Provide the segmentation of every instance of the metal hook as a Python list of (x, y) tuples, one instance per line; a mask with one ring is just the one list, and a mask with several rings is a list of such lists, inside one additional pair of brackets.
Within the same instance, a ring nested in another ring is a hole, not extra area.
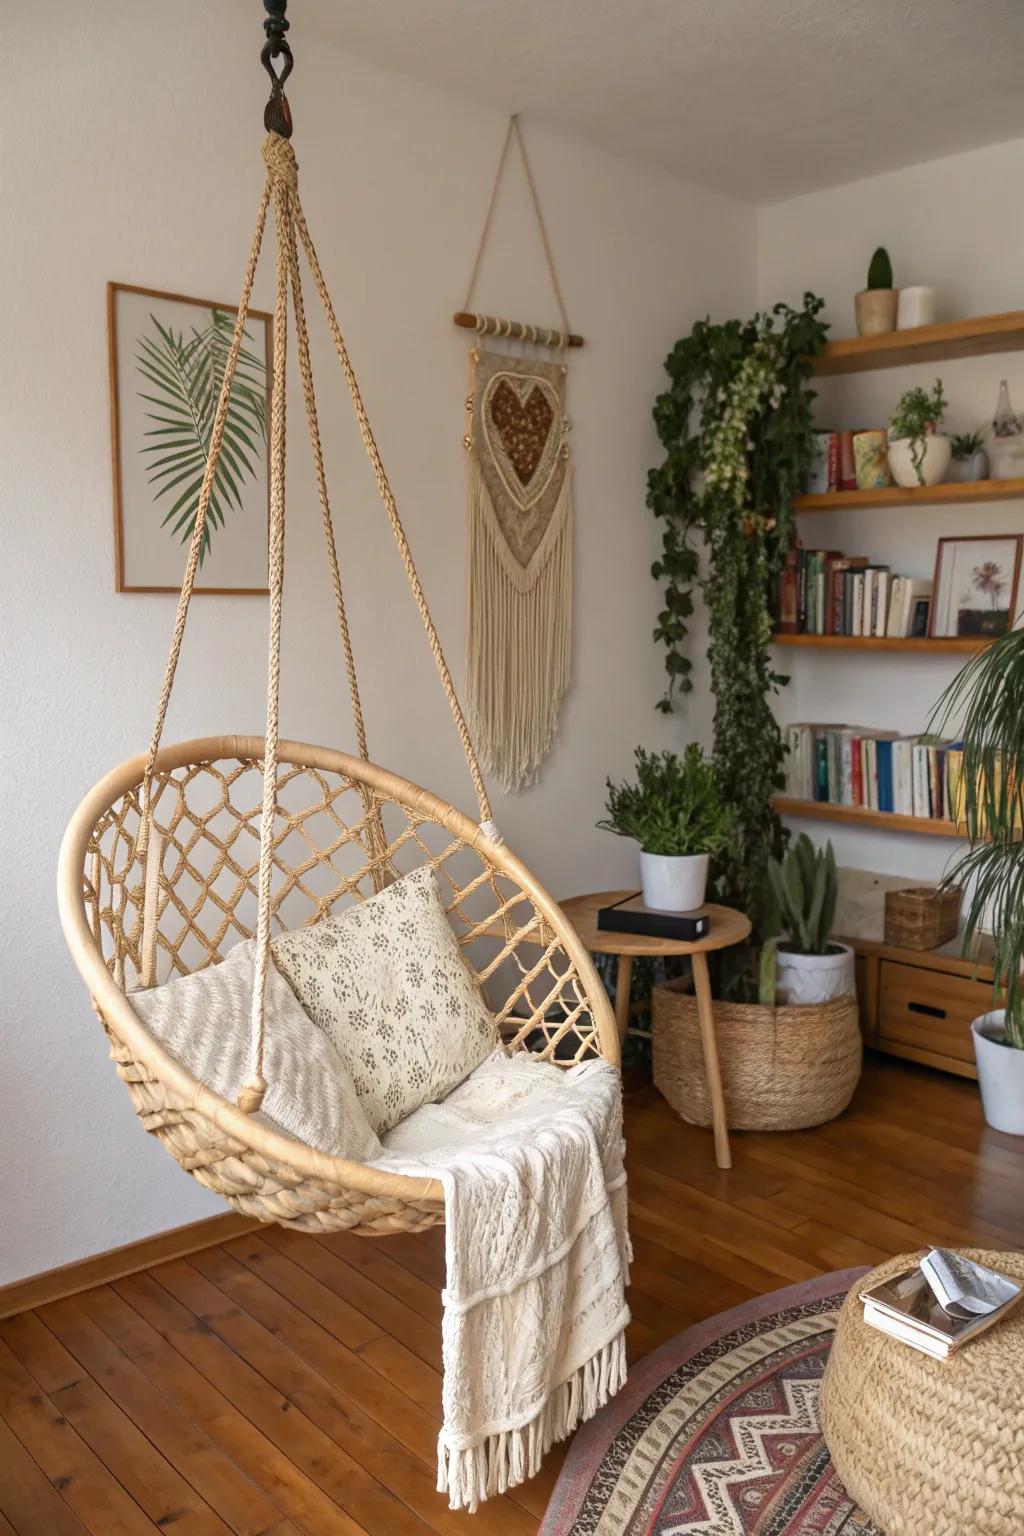
[[(283, 91), (284, 84), (293, 69), (293, 57), (288, 42), (282, 38), (266, 42), (261, 52), (261, 62), (268, 74), (275, 92)], [(275, 71), (272, 59), (282, 55), (285, 62), (279, 73)]]
[[(293, 57), (285, 35), (290, 26), (285, 16), (287, 0), (264, 0), (264, 8), (268, 14), (264, 24), (267, 40), (261, 52), (261, 62), (271, 80), (271, 94), (264, 111), (264, 124), (267, 130), (286, 138), (291, 138), (292, 124), (290, 108), (284, 92), (284, 85), (293, 68)], [(279, 74), (275, 69), (273, 61), (278, 58), (284, 59)]]

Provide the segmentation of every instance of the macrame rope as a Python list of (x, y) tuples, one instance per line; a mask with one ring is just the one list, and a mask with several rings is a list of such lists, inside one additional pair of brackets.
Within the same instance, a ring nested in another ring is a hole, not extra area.
[[(493, 186), (462, 309), (469, 312), (473, 311), (473, 298), (492, 224), (500, 187), (513, 137), (518, 147), (562, 324), (560, 342), (563, 352), (567, 345), (571, 329), (532, 169), (520, 126), (518, 114), (512, 114), (509, 121), (496, 172)], [(477, 326), (481, 334), (494, 333), (487, 327)]]
[(491, 809), (476, 753), (454, 686), (435, 626), (427, 604), (390, 485), (369, 422), (359, 387), (297, 194), (294, 203), (294, 222), (304, 249), (321, 300), (338, 357), (347, 382), (361, 437), (377, 483), (424, 627), (476, 791), (481, 822), (491, 820)]
[[(322, 516), (323, 527), (340, 634), (344, 652), (354, 726), (359, 753), (364, 762), (369, 760), (364, 719), (342, 585), (335, 532), (324, 466), (294, 222), (289, 220), (287, 232), (287, 256), (296, 334), (297, 351)], [(360, 791), (364, 808), (366, 832), (372, 861), (372, 880), (376, 891), (383, 889), (387, 882), (384, 856), (387, 844), (379, 809), (368, 786), (362, 785)]]
[[(368, 760), (365, 729), (340, 574), (334, 526), (326, 485), (298, 257), (297, 231), (317, 289), (349, 391), (360, 432), (424, 627), (475, 789), (483, 835), (494, 838), (491, 808), (475, 751), (413, 559), (298, 196), (296, 159), (288, 140), (270, 132), (262, 148), (267, 170), (238, 313), (214, 417), (206, 464), (154, 729), (143, 778), (142, 812), (135, 856), (144, 862), (150, 834), (152, 778), (173, 685), (202, 546), (208, 505), (224, 436), (227, 413), (271, 199), (273, 203), (277, 241), (270, 446), (270, 512), (268, 566), (270, 613), (267, 678), (267, 710), (257, 896), (256, 971), (252, 1000), (249, 1074), (238, 1095), (238, 1106), (248, 1114), (259, 1110), (267, 1087), (263, 1073), (265, 984), (270, 960), (271, 880), (274, 859), (279, 731), (280, 654), (283, 595), (286, 444), (286, 363), (289, 290), (296, 322), (296, 342), (333, 589), (346, 664), (358, 749), (363, 760)], [(368, 840), (375, 854), (387, 847), (376, 803), (364, 799)], [(155, 913), (159, 903), (147, 900), (144, 910)], [(143, 949), (156, 936), (142, 934)]]
[(283, 598), (286, 449), (286, 374), (289, 274), (288, 253), (292, 195), (296, 178), (295, 159), (272, 153), (273, 137), (265, 145), (265, 157), (274, 181), (274, 206), (277, 243), (271, 410), (269, 564), (270, 611), (263, 794), (260, 828), (260, 851), (254, 987), (251, 1007), (249, 1076), (238, 1093), (237, 1104), (245, 1113), (254, 1113), (262, 1103), (267, 1086), (263, 1073), (265, 991), (270, 949), (270, 892), (273, 861), (277, 790), (277, 757), (279, 736), (280, 653)]

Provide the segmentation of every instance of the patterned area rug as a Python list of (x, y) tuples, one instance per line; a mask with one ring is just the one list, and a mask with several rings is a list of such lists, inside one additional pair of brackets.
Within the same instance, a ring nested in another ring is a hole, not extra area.
[(817, 1399), (839, 1309), (847, 1291), (866, 1270), (835, 1273), (761, 1297), (685, 1331), (632, 1368), (625, 1390), (577, 1434), (538, 1536), (882, 1536), (850, 1501), (835, 1474), (819, 1429)]

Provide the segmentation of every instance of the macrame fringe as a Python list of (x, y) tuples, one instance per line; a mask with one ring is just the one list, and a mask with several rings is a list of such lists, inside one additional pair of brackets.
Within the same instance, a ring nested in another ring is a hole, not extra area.
[(486, 1499), (500, 1495), (536, 1475), (550, 1446), (572, 1434), (579, 1424), (595, 1415), (625, 1384), (627, 1372), (625, 1334), (623, 1330), (554, 1390), (533, 1420), (517, 1429), (502, 1431), (469, 1448), (457, 1451), (449, 1450), (442, 1433), (438, 1441), (438, 1492), (448, 1492), (450, 1509), (466, 1509), (471, 1513)]
[(497, 521), (482, 473), (474, 460), (471, 470), (471, 497), (467, 661), (468, 711), (472, 733), (485, 768), (511, 793), (533, 779), (554, 741), (561, 703), (570, 681), (572, 598), (572, 505), (571, 476), (567, 468), (551, 522), (558, 532), (535, 579), (526, 587), (521, 571), (514, 580), (507, 565), (512, 556), (494, 538)]

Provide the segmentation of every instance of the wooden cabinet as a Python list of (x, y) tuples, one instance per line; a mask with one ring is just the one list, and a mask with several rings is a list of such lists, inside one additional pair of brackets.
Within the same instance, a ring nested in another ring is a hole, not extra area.
[(856, 952), (857, 987), (862, 1029), (866, 1044), (885, 1052), (972, 1079), (977, 1077), (970, 1031), (971, 1021), (992, 1007), (992, 965), (964, 960), (953, 945), (934, 951), (911, 951), (870, 941), (849, 939)]

